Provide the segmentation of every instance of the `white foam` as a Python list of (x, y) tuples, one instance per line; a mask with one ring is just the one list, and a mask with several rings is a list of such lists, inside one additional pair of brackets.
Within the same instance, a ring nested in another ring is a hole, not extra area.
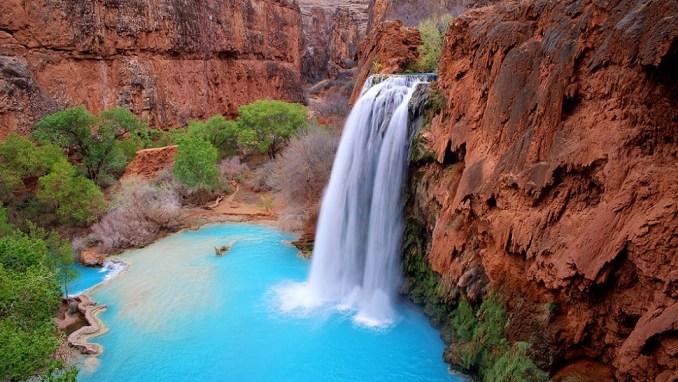
[(299, 315), (305, 316), (318, 309), (324, 305), (323, 300), (316, 296), (312, 289), (304, 282), (286, 282), (275, 286), (272, 290), (275, 297), (274, 303), (279, 311), (283, 313)]
[(123, 262), (111, 260), (106, 260), (103, 265), (99, 272), (108, 272), (104, 278), (103, 283), (107, 282), (116, 277), (121, 272), (125, 269), (125, 265)]

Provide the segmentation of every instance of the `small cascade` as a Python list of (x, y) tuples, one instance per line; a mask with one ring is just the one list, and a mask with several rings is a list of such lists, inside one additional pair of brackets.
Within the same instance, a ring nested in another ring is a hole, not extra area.
[(377, 75), (369, 78), (349, 116), (344, 128), (329, 182), (322, 201), (311, 271), (304, 295), (323, 303), (334, 302), (357, 312), (356, 320), (370, 326), (380, 326), (392, 322), (394, 315), (392, 306), (400, 280), (400, 257), (403, 228), (403, 184), (407, 169), (413, 134), (410, 121), (410, 103), (417, 87), (436, 79), (434, 75)]

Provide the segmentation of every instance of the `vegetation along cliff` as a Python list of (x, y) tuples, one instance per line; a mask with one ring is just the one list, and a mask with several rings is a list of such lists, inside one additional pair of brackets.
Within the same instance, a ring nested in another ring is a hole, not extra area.
[[(673, 381), (678, 369), (678, 272), (678, 185), (676, 181), (678, 121), (678, 1), (548, 1), (528, 0), (472, 10), (453, 20), (445, 37), (438, 86), (428, 98), (428, 123), (415, 140), (410, 179), (404, 268), (410, 282), (407, 288), (412, 298), (426, 305), (427, 312), (457, 334), (448, 336), (447, 360), (487, 379), (502, 353), (526, 354), (555, 378), (567, 376), (582, 380)], [(504, 332), (498, 331), (495, 344), (477, 332), (488, 324), (489, 306), (498, 302), (506, 307), (496, 322), (506, 324)]]

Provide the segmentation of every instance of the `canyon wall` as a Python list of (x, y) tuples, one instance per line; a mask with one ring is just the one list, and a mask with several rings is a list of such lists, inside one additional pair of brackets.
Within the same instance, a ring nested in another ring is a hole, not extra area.
[(621, 381), (674, 381), (678, 376), (678, 71), (678, 2), (674, 0), (650, 1), (622, 0), (605, 1), (585, 0), (558, 1), (522, 0), (469, 11), (454, 19), (446, 36), (437, 89), (432, 91), (429, 107), (434, 118), (416, 138), (407, 200), (410, 226), (420, 227), (421, 253), (436, 274), (436, 293), (452, 307), (462, 296), (476, 305), (491, 292), (503, 294), (510, 320), (508, 338), (532, 343), (531, 357), (556, 378), (578, 368), (587, 381), (614, 377)]
[(300, 75), (301, 61), (301, 14), (295, 0), (201, 0), (195, 3), (178, 0), (29, 0), (5, 0), (0, 3), (0, 124), (3, 134), (12, 131), (26, 132), (40, 116), (63, 107), (83, 104), (94, 113), (115, 106), (127, 107), (157, 127), (168, 128), (185, 124), (188, 120), (207, 118), (218, 113), (234, 115), (240, 105), (261, 98), (278, 98), (291, 101), (304, 101)]
[(342, 0), (338, 1), (322, 0), (298, 0), (302, 15), (303, 31), (301, 72), (304, 79), (311, 84), (329, 78), (351, 77), (352, 70), (357, 64), (355, 59), (359, 44), (366, 35), (368, 18), (368, 0)]
[(400, 20), (404, 26), (411, 27), (417, 26), (420, 22), (427, 19), (439, 17), (446, 14), (458, 15), (471, 8), (485, 6), (493, 2), (497, 2), (500, 0), (370, 0), (368, 14), (368, 31), (370, 31), (384, 21), (396, 20)]

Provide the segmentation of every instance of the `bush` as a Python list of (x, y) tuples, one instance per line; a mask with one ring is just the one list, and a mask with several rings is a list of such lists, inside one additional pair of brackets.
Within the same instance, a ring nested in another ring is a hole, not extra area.
[(268, 154), (272, 160), (282, 148), (297, 131), (306, 127), (308, 122), (308, 111), (304, 105), (273, 100), (261, 100), (250, 104), (242, 106), (238, 109), (239, 117), (237, 122), (239, 127), (238, 142), (240, 147)]
[(210, 191), (216, 188), (219, 184), (219, 173), (216, 166), (218, 155), (218, 150), (208, 142), (197, 137), (187, 135), (180, 137), (177, 141), (177, 147), (178, 151), (174, 161), (174, 166), (173, 175), (176, 182), (192, 190), (205, 190)]
[(548, 375), (537, 367), (527, 354), (530, 344), (523, 342), (517, 342), (510, 344), (505, 331), (508, 320), (501, 295), (495, 294), (485, 298), (475, 315), (466, 300), (462, 300), (452, 314), (449, 322), (456, 334), (458, 342), (452, 346), (452, 350), (458, 354), (456, 358), (464, 369), (480, 374), (484, 381), (498, 382), (503, 381), (547, 381)]
[(255, 169), (253, 175), (249, 178), (245, 180), (245, 185), (255, 192), (269, 191), (273, 190), (270, 183), (274, 165), (274, 162), (269, 161), (261, 165)]
[(32, 142), (26, 138), (13, 134), (9, 134), (3, 142), (0, 142), (0, 182), (5, 189), (3, 194), (3, 199), (12, 198), (15, 196), (7, 193), (19, 191), (24, 188), (28, 180), (32, 178), (36, 179), (49, 173), (53, 166), (67, 162), (62, 150), (55, 146), (49, 144), (41, 146), (37, 146)]
[(144, 146), (144, 138), (147, 134), (147, 127), (145, 123), (137, 119), (128, 109), (116, 108), (102, 112), (98, 117), (91, 114), (82, 106), (73, 107), (42, 118), (36, 125), (33, 135), (40, 141), (53, 143), (62, 148), (70, 151), (75, 157), (76, 162), (84, 166), (88, 178), (100, 185), (107, 185), (120, 176), (125, 166), (133, 157), (133, 153)]
[(418, 65), (421, 72), (437, 72), (442, 52), (443, 40), (453, 16), (448, 14), (438, 18), (425, 20), (420, 23), (418, 27), (421, 37), (421, 43), (418, 48), (419, 54)]
[(234, 121), (227, 120), (221, 115), (217, 115), (204, 122), (198, 121), (191, 121), (188, 126), (187, 133), (192, 136), (207, 141), (219, 151), (220, 157), (223, 157), (236, 154), (238, 149), (238, 124)]
[(114, 206), (92, 227), (93, 235), (101, 244), (103, 250), (109, 252), (116, 252), (126, 248), (135, 247), (142, 247), (152, 242), (161, 230), (177, 227), (180, 214), (180, 203), (176, 192), (167, 184), (155, 185), (149, 181), (137, 179), (131, 179), (121, 184), (121, 188), (115, 198)]
[(250, 169), (246, 164), (242, 163), (240, 157), (235, 156), (233, 157), (225, 158), (217, 165), (222, 183), (227, 184), (232, 181), (242, 182), (244, 173)]
[(272, 188), (292, 205), (308, 207), (319, 202), (322, 196), (323, 191), (329, 179), (339, 140), (338, 135), (328, 130), (316, 127), (308, 130), (293, 138), (288, 146), (274, 163), (271, 181)]
[(60, 295), (59, 280), (48, 251), (51, 246), (39, 237), (30, 236), (16, 232), (0, 238), (0, 366), (0, 380), (14, 381), (19, 380), (36, 380), (47, 379), (51, 376), (61, 375), (63, 381), (74, 381), (78, 370), (74, 368), (63, 369), (64, 365), (53, 357), (60, 342), (55, 333), (53, 320), (54, 312), (58, 309)]
[(38, 180), (40, 187), (36, 194), (37, 200), (54, 209), (61, 223), (69, 225), (79, 225), (93, 222), (105, 208), (105, 198), (94, 182), (82, 176), (76, 174), (75, 168), (68, 163), (58, 163), (49, 174), (42, 177)]

